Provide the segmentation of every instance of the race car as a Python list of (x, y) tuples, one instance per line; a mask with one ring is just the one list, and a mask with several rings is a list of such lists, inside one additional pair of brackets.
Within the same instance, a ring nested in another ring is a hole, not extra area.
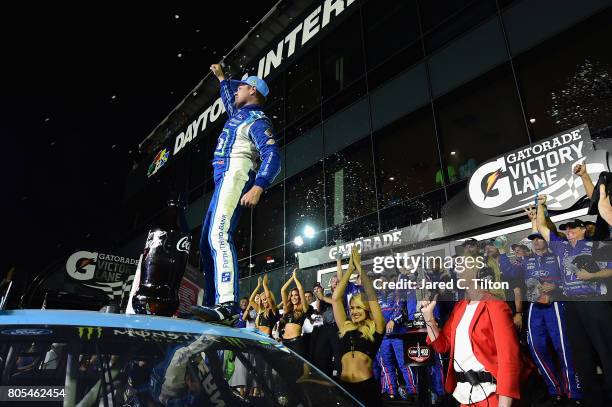
[(0, 310), (0, 405), (117, 406), (324, 406), (357, 406), (361, 404), (314, 366), (278, 342), (253, 330), (232, 328), (190, 320), (142, 315), (129, 315), (84, 311), (52, 310)]

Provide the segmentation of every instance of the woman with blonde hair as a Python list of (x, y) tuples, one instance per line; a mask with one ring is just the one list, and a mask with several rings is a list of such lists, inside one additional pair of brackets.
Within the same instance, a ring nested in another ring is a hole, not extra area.
[[(273, 294), (270, 291), (268, 287), (268, 276), (264, 275), (263, 279), (259, 277), (257, 286), (252, 293), (249, 300), (249, 306), (256, 310), (257, 314), (255, 322), (255, 327), (266, 335), (271, 335), (272, 329), (278, 319), (278, 312)], [(259, 295), (259, 303), (254, 302), (257, 295)], [(263, 286), (263, 293), (259, 293), (259, 291)]]
[[(282, 340), (283, 344), (301, 356), (305, 357), (306, 353), (302, 337), (302, 326), (306, 318), (310, 316), (311, 308), (306, 300), (303, 287), (297, 276), (297, 268), (292, 272), (292, 277), (288, 279), (281, 289), (281, 293), (283, 309), (283, 315), (281, 321), (284, 325), (284, 330), (282, 336)], [(297, 286), (290, 291), (289, 298), (286, 291), (293, 280)]]
[[(361, 267), (360, 255), (357, 248), (353, 248), (349, 262), (348, 272), (344, 274), (332, 296), (332, 303), (335, 321), (339, 329), (341, 363), (342, 371), (340, 381), (344, 388), (366, 406), (380, 406), (382, 402), (379, 385), (374, 378), (372, 365), (382, 341), (385, 328), (385, 321), (372, 283)], [(349, 306), (350, 320), (347, 317), (343, 303), (344, 293), (350, 277), (356, 270), (359, 274), (365, 292), (357, 294), (351, 297)]]

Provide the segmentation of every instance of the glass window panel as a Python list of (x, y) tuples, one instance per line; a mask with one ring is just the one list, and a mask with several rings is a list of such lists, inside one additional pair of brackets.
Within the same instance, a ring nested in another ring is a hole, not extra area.
[(368, 86), (370, 90), (374, 89), (380, 85), (385, 83), (398, 74), (419, 61), (423, 59), (423, 51), (421, 42), (417, 41), (397, 53), (375, 68), (369, 71), (368, 76)]
[[(252, 262), (254, 266), (252, 269), (252, 274), (258, 274), (263, 272), (267, 272), (271, 270), (277, 269), (284, 266), (284, 249), (282, 246), (275, 249), (260, 253), (252, 257)], [(276, 285), (276, 280), (270, 277), (270, 282)], [(280, 290), (274, 291), (275, 295), (279, 295)], [(277, 300), (280, 301), (280, 296)]]
[(400, 117), (430, 102), (429, 89), (428, 91), (425, 63), (421, 63), (410, 69), (381, 86), (371, 93), (372, 124), (373, 130), (377, 130)]
[(418, 0), (418, 4), (421, 15), (421, 20), (423, 32), (426, 33), (435, 27), (450, 20), (463, 9), (470, 6), (471, 4), (480, 2), (480, 0), (473, 0), (469, 1), (463, 0)]
[(367, 98), (362, 98), (324, 122), (323, 127), (325, 154), (327, 155), (342, 149), (370, 133), (370, 129), (369, 106)]
[(421, 223), (430, 219), (436, 219), (441, 217), (441, 208), (445, 201), (443, 190), (438, 190), (430, 193), (399, 204), (394, 205), (385, 209), (380, 211), (381, 231), (383, 232)]
[[(512, 55), (516, 55), (569, 28), (599, 11), (610, 6), (609, 1), (603, 0), (559, 1), (549, 0), (541, 1), (518, 1), (503, 12), (503, 18)], [(598, 42), (599, 38), (593, 41)]]
[(399, 51), (418, 39), (420, 34), (415, 0), (377, 0), (370, 1), (364, 5), (362, 10), (364, 26), (366, 55), (368, 69), (375, 67)]
[(450, 182), (469, 177), (480, 163), (484, 161), (529, 143), (513, 79), (508, 66), (503, 66), (459, 89), (436, 102), (440, 134), (442, 139), (443, 155), (447, 168), (447, 174)]
[(324, 120), (362, 97), (366, 92), (366, 83), (365, 78), (363, 78), (346, 87), (338, 93), (323, 103), (322, 112)]
[(206, 154), (207, 152), (207, 141), (203, 138), (194, 146), (190, 153), (189, 162), (189, 185), (190, 189), (200, 186), (204, 181), (206, 177), (210, 175), (211, 171), (211, 167), (209, 164), (210, 160), (207, 160)]
[(284, 230), (284, 185), (282, 182), (265, 191), (253, 212), (253, 252), (257, 253), (283, 244)]
[[(291, 263), (295, 261), (293, 254), (299, 251), (305, 252), (322, 246), (325, 242), (325, 220), (323, 174), (323, 166), (321, 162), (293, 176), (285, 181), (285, 234), (287, 263)], [(296, 236), (301, 236), (304, 243), (301, 247), (296, 247), (293, 242)], [(305, 232), (306, 226), (310, 227), (307, 234)]]
[[(465, 7), (454, 13), (452, 17), (444, 22), (425, 36), (424, 40), (427, 52), (430, 52), (440, 47), (452, 39), (457, 37), (484, 20), (488, 17), (496, 13), (496, 7), (495, 0), (478, 0), (472, 2)], [(428, 5), (439, 3), (449, 4), (449, 1), (427, 1)]]
[(323, 158), (323, 138), (320, 126), (311, 130), (301, 137), (285, 146), (286, 177), (289, 177), (309, 167)]
[(234, 244), (237, 252), (238, 259), (242, 259), (249, 256), (251, 252), (251, 224), (252, 210), (249, 208), (243, 208), (235, 231), (233, 237)]
[(357, 79), (364, 75), (363, 46), (362, 48), (360, 18), (359, 13), (355, 13), (339, 27), (323, 40), (321, 45), (322, 77), (322, 86), (323, 98), (326, 99), (352, 83)]
[(310, 52), (305, 55), (289, 67), (286, 74), (287, 94), (285, 108), (285, 117), (286, 123), (291, 123), (320, 104), (321, 97), (320, 92), (320, 80), (318, 47), (314, 47)]
[[(251, 269), (250, 264), (250, 256), (239, 261), (239, 278), (242, 279), (246, 278), (250, 276)], [(241, 296), (245, 296), (249, 297), (251, 293), (251, 290), (243, 290), (244, 281), (240, 281), (239, 284)]]
[(267, 104), (264, 106), (264, 110), (265, 114), (269, 117), (272, 122), (273, 126), (275, 132), (281, 131), (285, 126), (284, 117), (284, 102), (278, 102), (271, 105)]
[(285, 133), (285, 143), (290, 143), (290, 142), (306, 133), (313, 128), (321, 123), (321, 117), (320, 108), (317, 108), (312, 112), (301, 118), (286, 128)]
[(357, 239), (378, 234), (378, 213), (375, 212), (369, 215), (338, 225), (334, 226), (329, 229), (327, 238), (328, 242), (328, 245), (338, 244), (340, 242), (345, 242), (352, 241)]
[(442, 186), (442, 174), (441, 174), (432, 112), (430, 107), (426, 107), (386, 127), (374, 134), (374, 145), (380, 208), (390, 206), (435, 189), (437, 185)]
[(533, 140), (539, 140), (586, 122), (593, 137), (612, 137), (612, 53), (598, 41), (602, 38), (612, 38), (612, 9), (604, 12), (547, 41), (517, 58), (515, 64), (526, 108)]
[(493, 17), (485, 23), (441, 49), (431, 56), (429, 61), (432, 91), (435, 98), (475, 78), (479, 75), (508, 60), (508, 55), (498, 19)]
[(376, 198), (373, 171), (372, 150), (370, 137), (366, 137), (341, 151), (330, 156), (325, 159), (325, 173), (327, 226), (338, 225), (376, 211)]

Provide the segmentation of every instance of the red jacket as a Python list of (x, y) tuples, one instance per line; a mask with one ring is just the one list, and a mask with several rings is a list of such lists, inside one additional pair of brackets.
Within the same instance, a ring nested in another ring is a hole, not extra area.
[[(520, 399), (520, 382), (522, 359), (515, 327), (513, 321), (511, 311), (507, 304), (503, 301), (487, 297), (479, 302), (469, 328), (471, 344), (475, 357), (495, 378), (497, 382), (497, 394), (508, 396), (515, 399)], [(452, 393), (456, 386), (456, 381), (453, 363), (455, 344), (455, 332), (468, 303), (466, 299), (456, 304), (448, 320), (442, 328), (439, 337), (433, 342), (428, 338), (427, 342), (439, 353), (446, 353), (450, 351), (450, 359), (445, 386), (447, 392)]]

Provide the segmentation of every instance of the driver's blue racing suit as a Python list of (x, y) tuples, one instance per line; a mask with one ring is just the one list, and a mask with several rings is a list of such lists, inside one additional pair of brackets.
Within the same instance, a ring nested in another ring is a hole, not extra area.
[[(237, 81), (222, 80), (220, 86), (221, 98), (228, 117), (218, 140), (213, 159), (215, 189), (202, 223), (202, 232), (200, 241), (201, 265), (205, 275), (206, 305), (210, 306), (216, 304), (231, 301), (238, 302), (238, 260), (233, 238), (241, 211), (240, 198), (255, 185), (266, 189), (273, 181), (280, 171), (280, 153), (275, 141), (271, 121), (265, 116), (260, 105), (248, 105), (238, 109), (234, 106), (234, 94), (238, 85)], [(257, 156), (262, 160), (257, 171)]]

